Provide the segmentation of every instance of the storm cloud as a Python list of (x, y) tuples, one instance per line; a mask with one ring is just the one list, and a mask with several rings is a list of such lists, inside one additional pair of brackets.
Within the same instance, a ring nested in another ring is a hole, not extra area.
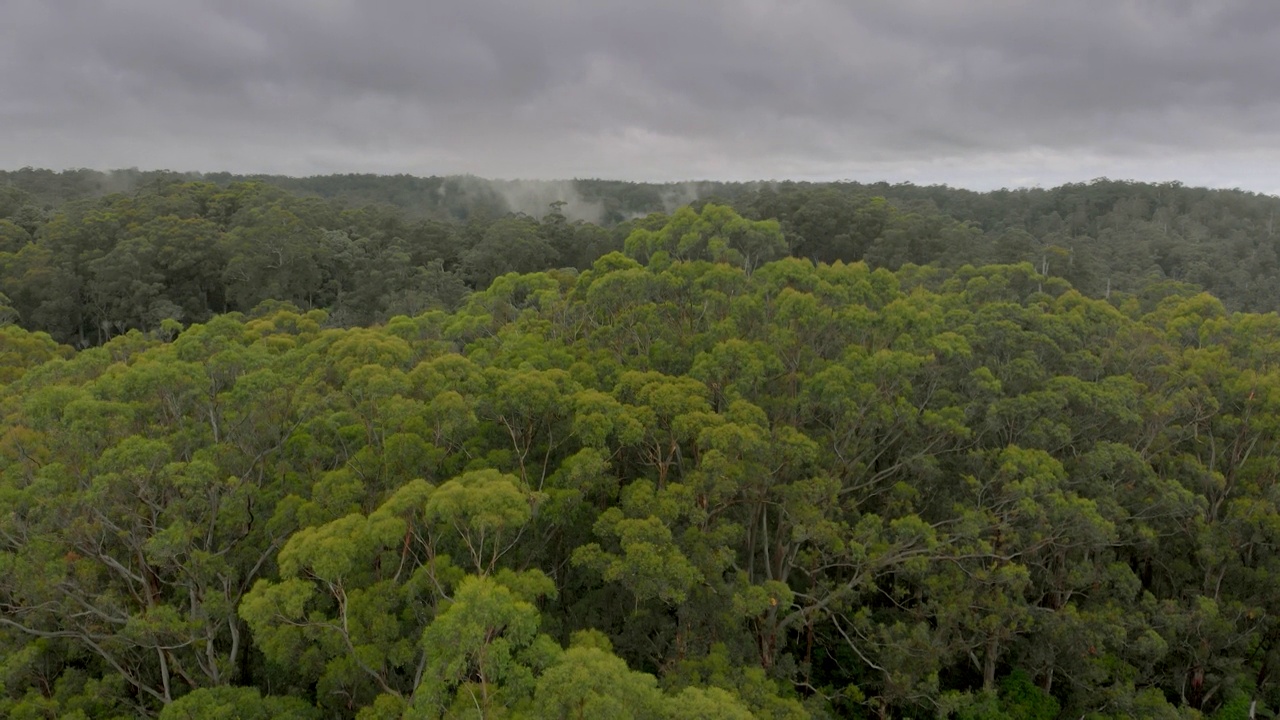
[(130, 167), (308, 174), (339, 172), (469, 173), (497, 178), (744, 179), (839, 179), (941, 182), (978, 188), (1060, 183), (1104, 176), (1280, 191), (1280, 5), (1249, 0), (1078, 0), (1062, 3), (1009, 0), (732, 0), (624, 2), (593, 0), (363, 0), (0, 0), (0, 167)]

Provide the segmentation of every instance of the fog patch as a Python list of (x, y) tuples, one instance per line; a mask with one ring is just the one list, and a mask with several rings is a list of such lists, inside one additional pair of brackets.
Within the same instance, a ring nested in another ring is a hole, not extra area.
[(691, 204), (701, 198), (704, 194), (698, 182), (684, 182), (665, 185), (662, 192), (663, 211), (668, 214), (680, 207)]
[(570, 180), (546, 181), (504, 180), (491, 181), (493, 190), (503, 199), (511, 212), (526, 214), (532, 217), (541, 218), (550, 212), (552, 203), (564, 203), (560, 211), (571, 221), (583, 221), (599, 224), (605, 215), (603, 203), (585, 199), (577, 189), (575, 182)]

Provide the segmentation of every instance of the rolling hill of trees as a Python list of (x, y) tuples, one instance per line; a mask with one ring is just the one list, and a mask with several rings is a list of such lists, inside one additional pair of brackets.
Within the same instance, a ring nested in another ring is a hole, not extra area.
[(861, 262), (894, 270), (906, 265), (929, 265), (952, 271), (968, 264), (1031, 262), (1042, 275), (1063, 278), (1092, 298), (1160, 297), (1209, 290), (1231, 311), (1269, 312), (1280, 308), (1275, 217), (1280, 199), (1243, 192), (1101, 180), (1056, 188), (982, 193), (943, 187), (844, 183), (696, 183), (660, 185), (590, 180), (563, 182), (486, 181), (476, 178), (343, 175), (307, 178), (125, 171), (22, 171), (0, 172), (0, 285), (6, 317), (83, 347), (132, 328), (153, 330), (165, 319), (198, 323), (221, 311), (248, 311), (267, 298), (330, 311), (333, 323), (365, 324), (428, 307), (454, 308), (462, 296), (507, 272), (589, 267), (595, 259), (618, 249), (633, 229), (658, 227), (681, 206), (726, 205), (748, 220), (777, 220), (786, 241), (785, 254), (820, 262)]

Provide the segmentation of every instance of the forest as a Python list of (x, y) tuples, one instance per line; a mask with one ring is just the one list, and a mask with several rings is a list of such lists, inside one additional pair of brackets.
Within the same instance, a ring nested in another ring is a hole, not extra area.
[(1273, 196), (1105, 180), (1057, 188), (979, 193), (951, 188), (830, 183), (493, 183), (474, 178), (289, 178), (21, 170), (0, 175), (0, 717), (17, 718), (924, 718), (1272, 718), (1280, 708), (1280, 324)]
[(587, 270), (599, 257), (621, 250), (632, 231), (660, 229), (674, 212), (721, 204), (750, 221), (777, 221), (786, 245), (782, 254), (819, 263), (858, 262), (895, 271), (910, 264), (954, 270), (966, 265), (1031, 263), (1041, 275), (1064, 279), (1085, 295), (1115, 301), (1136, 296), (1149, 305), (1165, 295), (1210, 292), (1230, 311), (1280, 311), (1280, 238), (1274, 233), (1280, 198), (1238, 191), (1101, 180), (1056, 188), (978, 193), (954, 188), (854, 183), (690, 183), (662, 185), (591, 180), (552, 182), (487, 181), (472, 177), (344, 176), (301, 178), (134, 172), (24, 170), (0, 172), (0, 317), (81, 349), (131, 330), (156, 331), (164, 320), (203, 324), (217, 313), (251, 312), (263, 301), (286, 301), (303, 310), (326, 309), (330, 326), (365, 326), (429, 309), (457, 310), (468, 293), (504, 274), (560, 269)]

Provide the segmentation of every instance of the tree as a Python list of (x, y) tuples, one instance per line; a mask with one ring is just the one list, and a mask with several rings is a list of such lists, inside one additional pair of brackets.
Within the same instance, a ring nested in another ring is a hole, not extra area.
[(474, 288), (485, 288), (497, 277), (511, 272), (530, 273), (556, 266), (560, 261), (554, 246), (541, 236), (537, 223), (527, 218), (507, 218), (493, 223), (485, 229), (480, 241), (460, 256), (460, 267), (462, 275)]
[(422, 643), (427, 659), (420, 684), (415, 690), (410, 716), (427, 718), (464, 715), (490, 717), (524, 704), (532, 697), (536, 684), (535, 675), (556, 661), (561, 649), (546, 636), (538, 633), (539, 614), (530, 601), (537, 595), (546, 595), (552, 592), (550, 581), (543, 577), (526, 577), (515, 589), (489, 578), (468, 577), (460, 583), (448, 608), (423, 632)]
[(566, 718), (614, 717), (635, 720), (654, 719), (673, 716), (663, 712), (666, 700), (658, 689), (656, 677), (630, 670), (624, 661), (612, 654), (609, 641), (599, 633), (577, 633), (571, 646), (538, 678), (534, 701), (534, 713), (537, 717)]
[(726, 206), (708, 203), (698, 212), (687, 206), (677, 210), (659, 230), (638, 229), (626, 238), (625, 247), (627, 254), (646, 263), (658, 252), (679, 260), (708, 260), (738, 265), (748, 272), (762, 264), (785, 254), (787, 246), (777, 221), (748, 221)]
[(160, 720), (309, 720), (319, 717), (319, 712), (299, 698), (285, 697), (263, 697), (255, 688), (223, 687), (196, 690), (168, 705), (159, 715)]

